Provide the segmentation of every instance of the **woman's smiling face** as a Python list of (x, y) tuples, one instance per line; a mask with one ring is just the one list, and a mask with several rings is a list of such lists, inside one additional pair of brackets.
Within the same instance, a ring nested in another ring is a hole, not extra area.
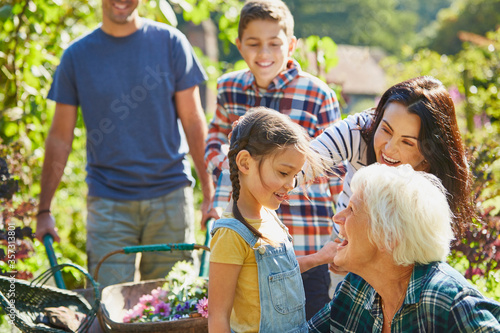
[(393, 102), (386, 107), (383, 117), (375, 132), (373, 143), (377, 162), (391, 166), (397, 166), (403, 164), (410, 164), (416, 171), (428, 171), (429, 166), (426, 161), (419, 148), (419, 136), (421, 121), (418, 115), (410, 113), (406, 107), (401, 104)]
[(381, 252), (375, 244), (369, 239), (370, 227), (370, 218), (368, 214), (362, 198), (359, 193), (354, 192), (350, 199), (348, 206), (343, 210), (337, 213), (333, 218), (333, 222), (339, 225), (339, 237), (343, 240), (338, 246), (337, 253), (334, 259), (335, 265), (339, 266), (348, 271), (358, 274), (362, 273), (369, 265), (376, 262)]

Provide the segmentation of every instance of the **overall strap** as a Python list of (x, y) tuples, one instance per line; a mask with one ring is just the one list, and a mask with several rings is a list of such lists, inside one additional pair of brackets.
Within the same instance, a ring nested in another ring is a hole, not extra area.
[(211, 231), (212, 238), (216, 231), (220, 228), (228, 228), (236, 232), (248, 243), (251, 248), (253, 248), (255, 244), (259, 239), (258, 236), (254, 235), (245, 225), (238, 220), (234, 218), (224, 218), (216, 221)]

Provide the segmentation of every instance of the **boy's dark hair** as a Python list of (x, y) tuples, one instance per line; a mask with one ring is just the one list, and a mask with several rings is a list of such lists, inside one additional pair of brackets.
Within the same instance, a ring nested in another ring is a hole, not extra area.
[(238, 29), (238, 38), (242, 38), (243, 33), (249, 23), (255, 20), (269, 20), (278, 22), (288, 38), (293, 37), (294, 23), (294, 19), (289, 9), (283, 1), (279, 0), (250, 0), (245, 3), (240, 13), (240, 19)]

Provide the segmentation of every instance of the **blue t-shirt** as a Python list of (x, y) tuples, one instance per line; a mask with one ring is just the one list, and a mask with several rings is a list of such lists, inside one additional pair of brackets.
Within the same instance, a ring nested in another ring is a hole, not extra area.
[(142, 27), (131, 35), (119, 38), (108, 35), (99, 28), (72, 43), (64, 53), (54, 79), (48, 98), (60, 103), (80, 106), (87, 131), (87, 179), (89, 195), (119, 200), (139, 200), (159, 197), (179, 188), (193, 183), (190, 165), (185, 156), (188, 151), (184, 133), (176, 112), (174, 97), (175, 92), (184, 90), (199, 84), (205, 80), (206, 76), (185, 36), (175, 28), (142, 18)]

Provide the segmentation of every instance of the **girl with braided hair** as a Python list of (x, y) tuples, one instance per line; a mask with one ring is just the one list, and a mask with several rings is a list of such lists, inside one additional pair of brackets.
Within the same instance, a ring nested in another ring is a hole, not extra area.
[(259, 107), (250, 110), (233, 128), (228, 156), (232, 186), (232, 199), (221, 219), (217, 220), (212, 230), (209, 282), (209, 328), (211, 332), (307, 332), (305, 313), (305, 296), (300, 273), (317, 266), (332, 262), (337, 245), (330, 241), (318, 253), (296, 258), (288, 230), (274, 212), (286, 198), (295, 185), (295, 178), (307, 161), (307, 175), (314, 177), (325, 173), (328, 163), (317, 153), (309, 147), (309, 137), (302, 127), (294, 122), (287, 116), (263, 107)]

